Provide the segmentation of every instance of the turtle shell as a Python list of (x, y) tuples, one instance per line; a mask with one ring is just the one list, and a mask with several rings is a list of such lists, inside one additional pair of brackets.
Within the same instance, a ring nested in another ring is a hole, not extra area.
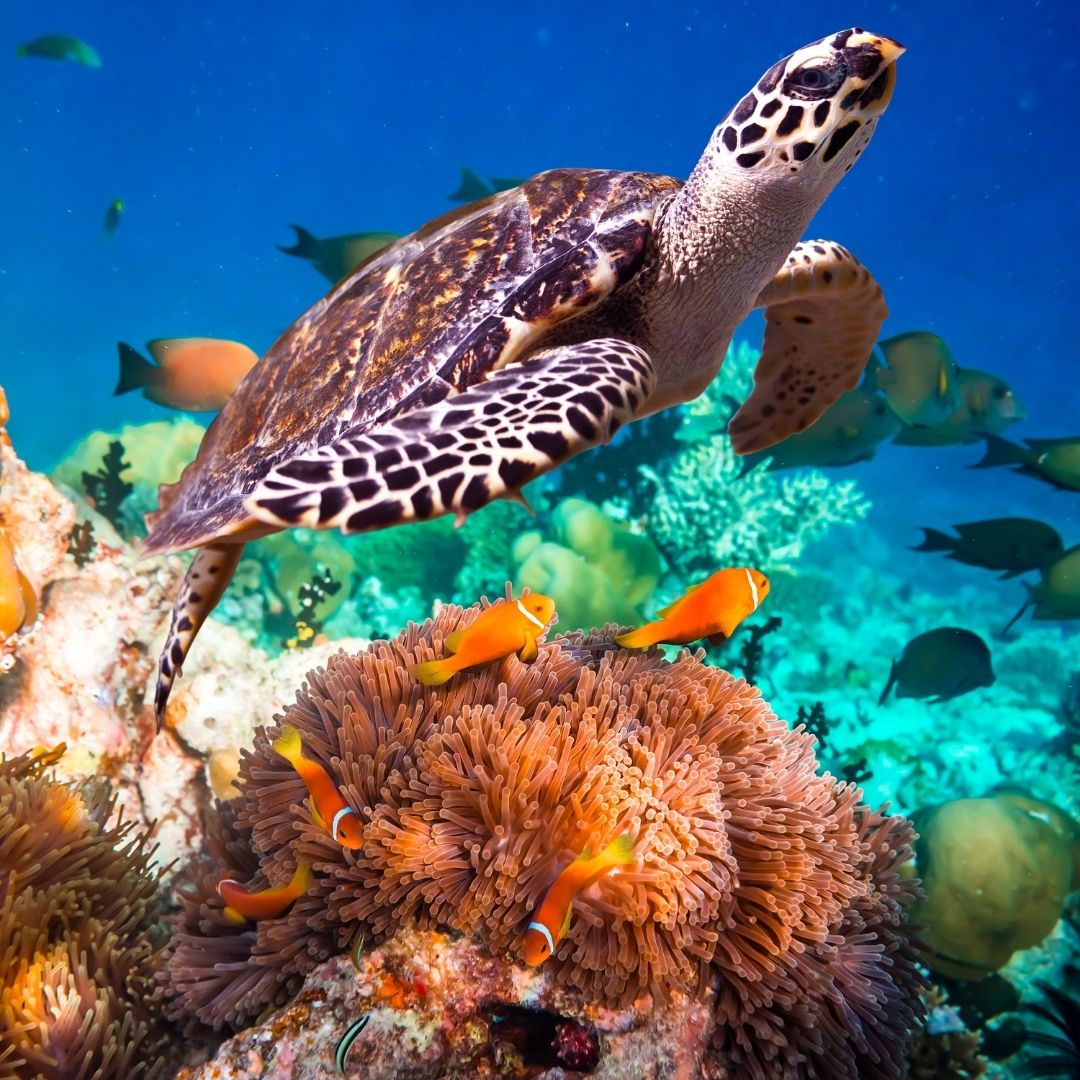
[(243, 501), (271, 469), (288, 459), (332, 442), (346, 431), (360, 431), (463, 390), (534, 348), (552, 327), (597, 305), (636, 274), (645, 259), (656, 206), (680, 187), (679, 181), (658, 175), (597, 170), (555, 170), (540, 174), (521, 186), (455, 210), (370, 257), (294, 322), (246, 377), (209, 428), (197, 456), (176, 484), (161, 488), (159, 510), (148, 518), (147, 553), (180, 550), (227, 537), (267, 531), (243, 509)]

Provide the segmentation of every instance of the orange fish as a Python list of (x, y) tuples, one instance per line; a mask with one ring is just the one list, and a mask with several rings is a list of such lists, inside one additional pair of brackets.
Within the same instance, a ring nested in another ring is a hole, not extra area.
[(314, 818), (344, 848), (359, 849), (363, 842), (363, 828), (356, 810), (347, 804), (341, 795), (337, 784), (322, 765), (304, 756), (301, 733), (293, 726), (288, 724), (272, 745), (272, 749), (288, 761), (304, 781), (310, 795), (310, 804)]
[(38, 612), (38, 602), (32, 585), (17, 565), (13, 549), (4, 532), (0, 528), (0, 641), (7, 639), (24, 626), (34, 621)]
[(623, 834), (610, 843), (599, 855), (592, 857), (588, 846), (579, 857), (565, 868), (548, 890), (527, 928), (524, 941), (524, 959), (529, 966), (537, 966), (552, 955), (569, 929), (573, 903), (578, 895), (602, 877), (617, 868), (631, 865), (634, 861), (633, 840), (629, 834)]
[(287, 884), (251, 892), (244, 886), (233, 879), (223, 879), (217, 883), (217, 891), (225, 902), (224, 915), (232, 921), (238, 923), (254, 920), (277, 917), (286, 911), (289, 906), (309, 889), (313, 880), (312, 870), (308, 863), (300, 860), (292, 877)]
[(10, 412), (5, 392), (0, 386), (0, 426), (6, 425), (10, 418)]
[(445, 683), (455, 674), (467, 668), (498, 661), (515, 652), (523, 662), (530, 662), (537, 657), (538, 640), (546, 631), (555, 613), (555, 602), (549, 597), (534, 592), (519, 599), (500, 600), (483, 611), (465, 628), (445, 637), (445, 646), (454, 656), (417, 665), (412, 670), (416, 678), (425, 685), (435, 686)]
[(705, 581), (692, 587), (684, 596), (659, 612), (660, 618), (614, 638), (616, 643), (627, 648), (642, 648), (660, 643), (685, 644), (704, 638), (712, 644), (718, 644), (730, 637), (739, 624), (756, 610), (770, 589), (769, 580), (759, 571), (747, 568), (719, 570)]
[(140, 388), (146, 398), (163, 406), (189, 412), (219, 411), (259, 358), (249, 347), (234, 341), (200, 337), (173, 339), (155, 339), (146, 344), (156, 364), (152, 364), (126, 343), (118, 343), (120, 373), (114, 397)]

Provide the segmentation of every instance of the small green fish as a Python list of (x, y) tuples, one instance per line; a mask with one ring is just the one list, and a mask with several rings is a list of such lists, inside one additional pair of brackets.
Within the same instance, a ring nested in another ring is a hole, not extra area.
[(1064, 551), (1063, 541), (1057, 531), (1048, 524), (1030, 518), (1008, 517), (953, 525), (958, 535), (954, 537), (936, 529), (923, 526), (925, 536), (922, 543), (910, 550), (925, 552), (946, 552), (948, 558), (967, 565), (1001, 572), (1002, 580), (1022, 573), (1043, 569), (1055, 561)]
[(858, 387), (841, 395), (816, 421), (803, 431), (789, 437), (769, 450), (747, 455), (745, 459), (744, 473), (764, 459), (769, 459), (768, 470), (778, 470), (809, 466), (833, 467), (847, 465), (873, 458), (877, 445), (897, 432), (902, 425), (880, 394)]
[(983, 639), (972, 631), (956, 627), (943, 627), (919, 635), (907, 643), (899, 660), (893, 662), (888, 681), (879, 699), (879, 705), (883, 705), (895, 685), (897, 698), (929, 699), (930, 704), (941, 703), (981, 687), (992, 686), (996, 678), (992, 666), (990, 650)]
[(124, 210), (124, 202), (120, 199), (115, 199), (109, 205), (106, 211), (103, 221), (103, 231), (107, 238), (113, 236), (120, 224)]
[(1027, 585), (1029, 598), (1004, 629), (1006, 633), (1029, 607), (1034, 609), (1032, 616), (1034, 620), (1057, 621), (1080, 619), (1080, 544), (1065, 552), (1055, 561), (1043, 570), (1041, 582)]
[(956, 381), (962, 400), (960, 407), (946, 420), (934, 426), (906, 426), (901, 429), (894, 440), (894, 444), (930, 446), (955, 445), (977, 442), (984, 434), (1001, 434), (1010, 424), (1026, 418), (1026, 408), (1006, 381), (990, 373), (971, 368), (957, 368)]
[(77, 38), (63, 35), (46, 35), (16, 46), (16, 55), (20, 57), (30, 57), (58, 61), (66, 61), (92, 68), (99, 68), (103, 65), (99, 55), (91, 46)]
[(1012, 471), (1039, 479), (1062, 490), (1080, 491), (1080, 435), (1055, 439), (1025, 439), (1026, 446), (1021, 446), (995, 435), (985, 435), (986, 453), (983, 459), (970, 468), (985, 468), (999, 466), (1015, 466)]
[(291, 225), (297, 235), (296, 243), (290, 247), (278, 246), (282, 252), (309, 260), (316, 270), (333, 284), (357, 268), (360, 264), (400, 238), (397, 234), (382, 232), (360, 232), (319, 239), (301, 226)]
[(884, 394), (891, 409), (905, 424), (931, 426), (945, 422), (962, 404), (956, 380), (957, 366), (946, 343), (936, 335), (922, 330), (902, 334), (880, 342), (878, 346), (888, 366), (875, 363), (868, 366), (864, 388), (880, 390)]
[(527, 178), (511, 178), (499, 177), (483, 178), (467, 167), (461, 165), (461, 180), (458, 188), (447, 197), (450, 201), (468, 203), (484, 199), (498, 192), (520, 186)]

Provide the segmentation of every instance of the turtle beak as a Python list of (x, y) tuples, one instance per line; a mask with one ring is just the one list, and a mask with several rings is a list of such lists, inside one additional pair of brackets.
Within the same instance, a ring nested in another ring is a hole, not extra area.
[(855, 104), (855, 108), (874, 119), (884, 112), (891, 100), (896, 80), (896, 60), (906, 51), (904, 46), (887, 36), (865, 33), (853, 34), (846, 43), (845, 51), (859, 55), (861, 65), (865, 65), (868, 58), (875, 56), (878, 58), (872, 74), (867, 75), (867, 85)]

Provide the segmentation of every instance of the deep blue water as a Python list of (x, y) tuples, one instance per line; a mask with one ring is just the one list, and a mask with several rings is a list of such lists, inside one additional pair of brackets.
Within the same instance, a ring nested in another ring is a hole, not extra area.
[[(365, 229), (407, 231), (446, 209), (462, 163), (488, 175), (524, 175), (559, 165), (615, 167), (687, 175), (717, 121), (772, 62), (803, 43), (856, 23), (906, 43), (893, 103), (862, 161), (827, 202), (811, 231), (849, 245), (880, 277), (892, 310), (886, 333), (926, 327), (946, 337), (962, 364), (991, 368), (1011, 379), (1030, 408), (1029, 420), (1010, 435), (1058, 435), (1080, 431), (1075, 259), (1080, 233), (1074, 112), (1080, 15), (1072, 3), (855, 4), (791, 2), (692, 5), (639, 1), (619, 4), (352, 4), (218, 3), (189, 8), (131, 3), (41, 3), (7, 11), (0, 46), (0, 128), (4, 222), (0, 259), (0, 379), (12, 400), (12, 435), (30, 463), (45, 468), (85, 431), (168, 414), (137, 396), (113, 399), (117, 340), (198, 334), (238, 337), (260, 351), (325, 288), (309, 265), (278, 252), (295, 221), (322, 235)], [(911, 503), (896, 508), (897, 481), (919, 495), (935, 523), (1026, 510), (1077, 528), (1076, 500), (1015, 477), (962, 470), (981, 451), (976, 447), (941, 451), (889, 449), (855, 472), (898, 528), (911, 521)], [(102, 69), (16, 58), (14, 44), (49, 31), (81, 36), (101, 52)], [(127, 205), (113, 241), (102, 240), (102, 215), (117, 196)]]

